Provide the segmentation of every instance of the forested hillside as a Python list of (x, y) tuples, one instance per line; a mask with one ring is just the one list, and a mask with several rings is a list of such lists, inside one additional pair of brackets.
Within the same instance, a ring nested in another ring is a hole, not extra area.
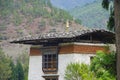
[[(60, 9), (53, 7), (50, 1), (51, 0), (9, 0), (3, 1), (5, 0), (0, 0), (1, 1), (0, 4), (0, 39), (17, 38), (15, 37), (27, 36), (31, 35), (38, 34), (46, 32), (55, 31), (64, 31), (65, 29), (66, 21), (69, 20), (71, 28), (71, 30), (76, 27), (76, 30), (77, 29), (82, 27), (78, 24), (80, 23), (79, 20), (73, 20), (73, 17), (67, 12), (61, 9)], [(73, 27), (74, 25), (75, 27)]]
[(52, 4), (57, 7), (63, 9), (67, 10), (67, 11), (72, 9), (73, 8), (77, 6), (84, 6), (86, 4), (91, 3), (96, 0), (51, 0)]
[(81, 7), (82, 6), (78, 7), (73, 8), (75, 9), (70, 10), (71, 15), (72, 15), (76, 18), (81, 20), (83, 25), (88, 27), (91, 28), (95, 28), (93, 27), (98, 28), (106, 28), (107, 21), (109, 17), (109, 13), (105, 10), (103, 9), (101, 4), (102, 2), (102, 0), (97, 0), (92, 3), (86, 4), (85, 6)]

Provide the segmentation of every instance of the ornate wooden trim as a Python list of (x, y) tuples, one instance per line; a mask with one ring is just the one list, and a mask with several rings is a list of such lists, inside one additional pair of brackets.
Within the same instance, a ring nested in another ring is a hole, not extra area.
[[(66, 45), (61, 45), (63, 46), (59, 45), (58, 55), (59, 54), (75, 54), (73, 53), (82, 54), (95, 54), (97, 50), (101, 50), (105, 51), (105, 45), (86, 45), (78, 44), (80, 45), (76, 44), (70, 44)], [(44, 51), (46, 49), (50, 50), (54, 50), (58, 47), (57, 46), (55, 47), (42, 47), (44, 48), (36, 47), (31, 47), (30, 50), (30, 56), (40, 56), (41, 55), (42, 57), (42, 51)]]
[(71, 54), (75, 53), (82, 54), (95, 54), (97, 50), (103, 50), (104, 51), (105, 50), (105, 46), (101, 46), (87, 45), (64, 45), (66, 46), (61, 46), (59, 52), (59, 54)]
[(40, 48), (33, 47), (35, 48), (31, 47), (30, 50), (30, 56), (38, 56), (42, 55), (42, 52), (40, 50)]

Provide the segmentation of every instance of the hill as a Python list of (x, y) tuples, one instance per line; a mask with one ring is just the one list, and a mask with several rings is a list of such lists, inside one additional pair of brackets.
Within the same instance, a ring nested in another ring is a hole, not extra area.
[(50, 1), (51, 0), (5, 0), (7, 1), (1, 0), (2, 1), (0, 5), (0, 39), (4, 39), (15, 38), (25, 36), (33, 35), (47, 32), (56, 31), (64, 31), (65, 29), (66, 21), (69, 20), (70, 24), (70, 26), (74, 26), (76, 27), (71, 27), (71, 30), (77, 29), (82, 27), (79, 25), (79, 20), (77, 21), (76, 22), (74, 21), (72, 16), (67, 12), (61, 9), (60, 9), (53, 7)]
[(97, 0), (92, 3), (86, 4), (86, 5), (82, 7), (80, 5), (78, 8), (78, 6), (68, 12), (72, 14), (71, 15), (75, 17), (76, 19), (80, 19), (81, 20), (83, 25), (88, 27), (91, 28), (95, 28), (93, 27), (98, 28), (106, 28), (106, 24), (108, 23), (106, 23), (108, 19), (109, 15), (109, 13), (105, 10), (103, 9), (101, 5), (102, 1), (103, 0)]
[(55, 6), (62, 9), (67, 10), (67, 11), (72, 9), (73, 8), (77, 6), (81, 6), (81, 7), (85, 5), (86, 4), (91, 3), (96, 0), (51, 0), (51, 3)]

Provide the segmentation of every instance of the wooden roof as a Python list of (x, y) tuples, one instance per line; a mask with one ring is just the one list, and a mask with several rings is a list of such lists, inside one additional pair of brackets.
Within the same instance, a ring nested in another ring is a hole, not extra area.
[(64, 32), (54, 32), (42, 34), (32, 36), (28, 36), (17, 39), (10, 41), (12, 43), (28, 44), (37, 45), (47, 45), (51, 44), (49, 45), (54, 44), (52, 45), (56, 44), (55, 45), (59, 43), (75, 42), (96, 42), (105, 43), (109, 43), (113, 42), (113, 41), (115, 37), (115, 36), (114, 32), (108, 31), (109, 30), (99, 29), (89, 29), (85, 30), (74, 31)]

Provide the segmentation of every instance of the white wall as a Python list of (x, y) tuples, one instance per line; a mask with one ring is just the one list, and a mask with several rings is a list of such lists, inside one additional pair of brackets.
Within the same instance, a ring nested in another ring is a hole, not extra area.
[(30, 56), (29, 61), (29, 70), (28, 74), (29, 72), (28, 76), (28, 80), (43, 80), (45, 79), (41, 76), (43, 75), (42, 68), (42, 56)]
[(68, 64), (72, 62), (78, 62), (88, 64), (90, 64), (90, 56), (94, 56), (94, 54), (63, 54), (59, 55), (59, 69), (58, 70), (59, 80), (64, 80), (64, 76), (65, 70)]
[[(58, 74), (56, 75), (59, 75), (59, 80), (64, 80), (64, 75), (66, 67), (69, 63), (73, 62), (77, 62), (89, 64), (90, 62), (90, 56), (95, 56), (92, 54), (60, 54), (58, 58)], [(45, 78), (41, 77), (45, 75), (42, 70), (42, 56), (30, 56), (29, 69), (29, 76), (28, 80), (45, 80), (43, 79)]]

